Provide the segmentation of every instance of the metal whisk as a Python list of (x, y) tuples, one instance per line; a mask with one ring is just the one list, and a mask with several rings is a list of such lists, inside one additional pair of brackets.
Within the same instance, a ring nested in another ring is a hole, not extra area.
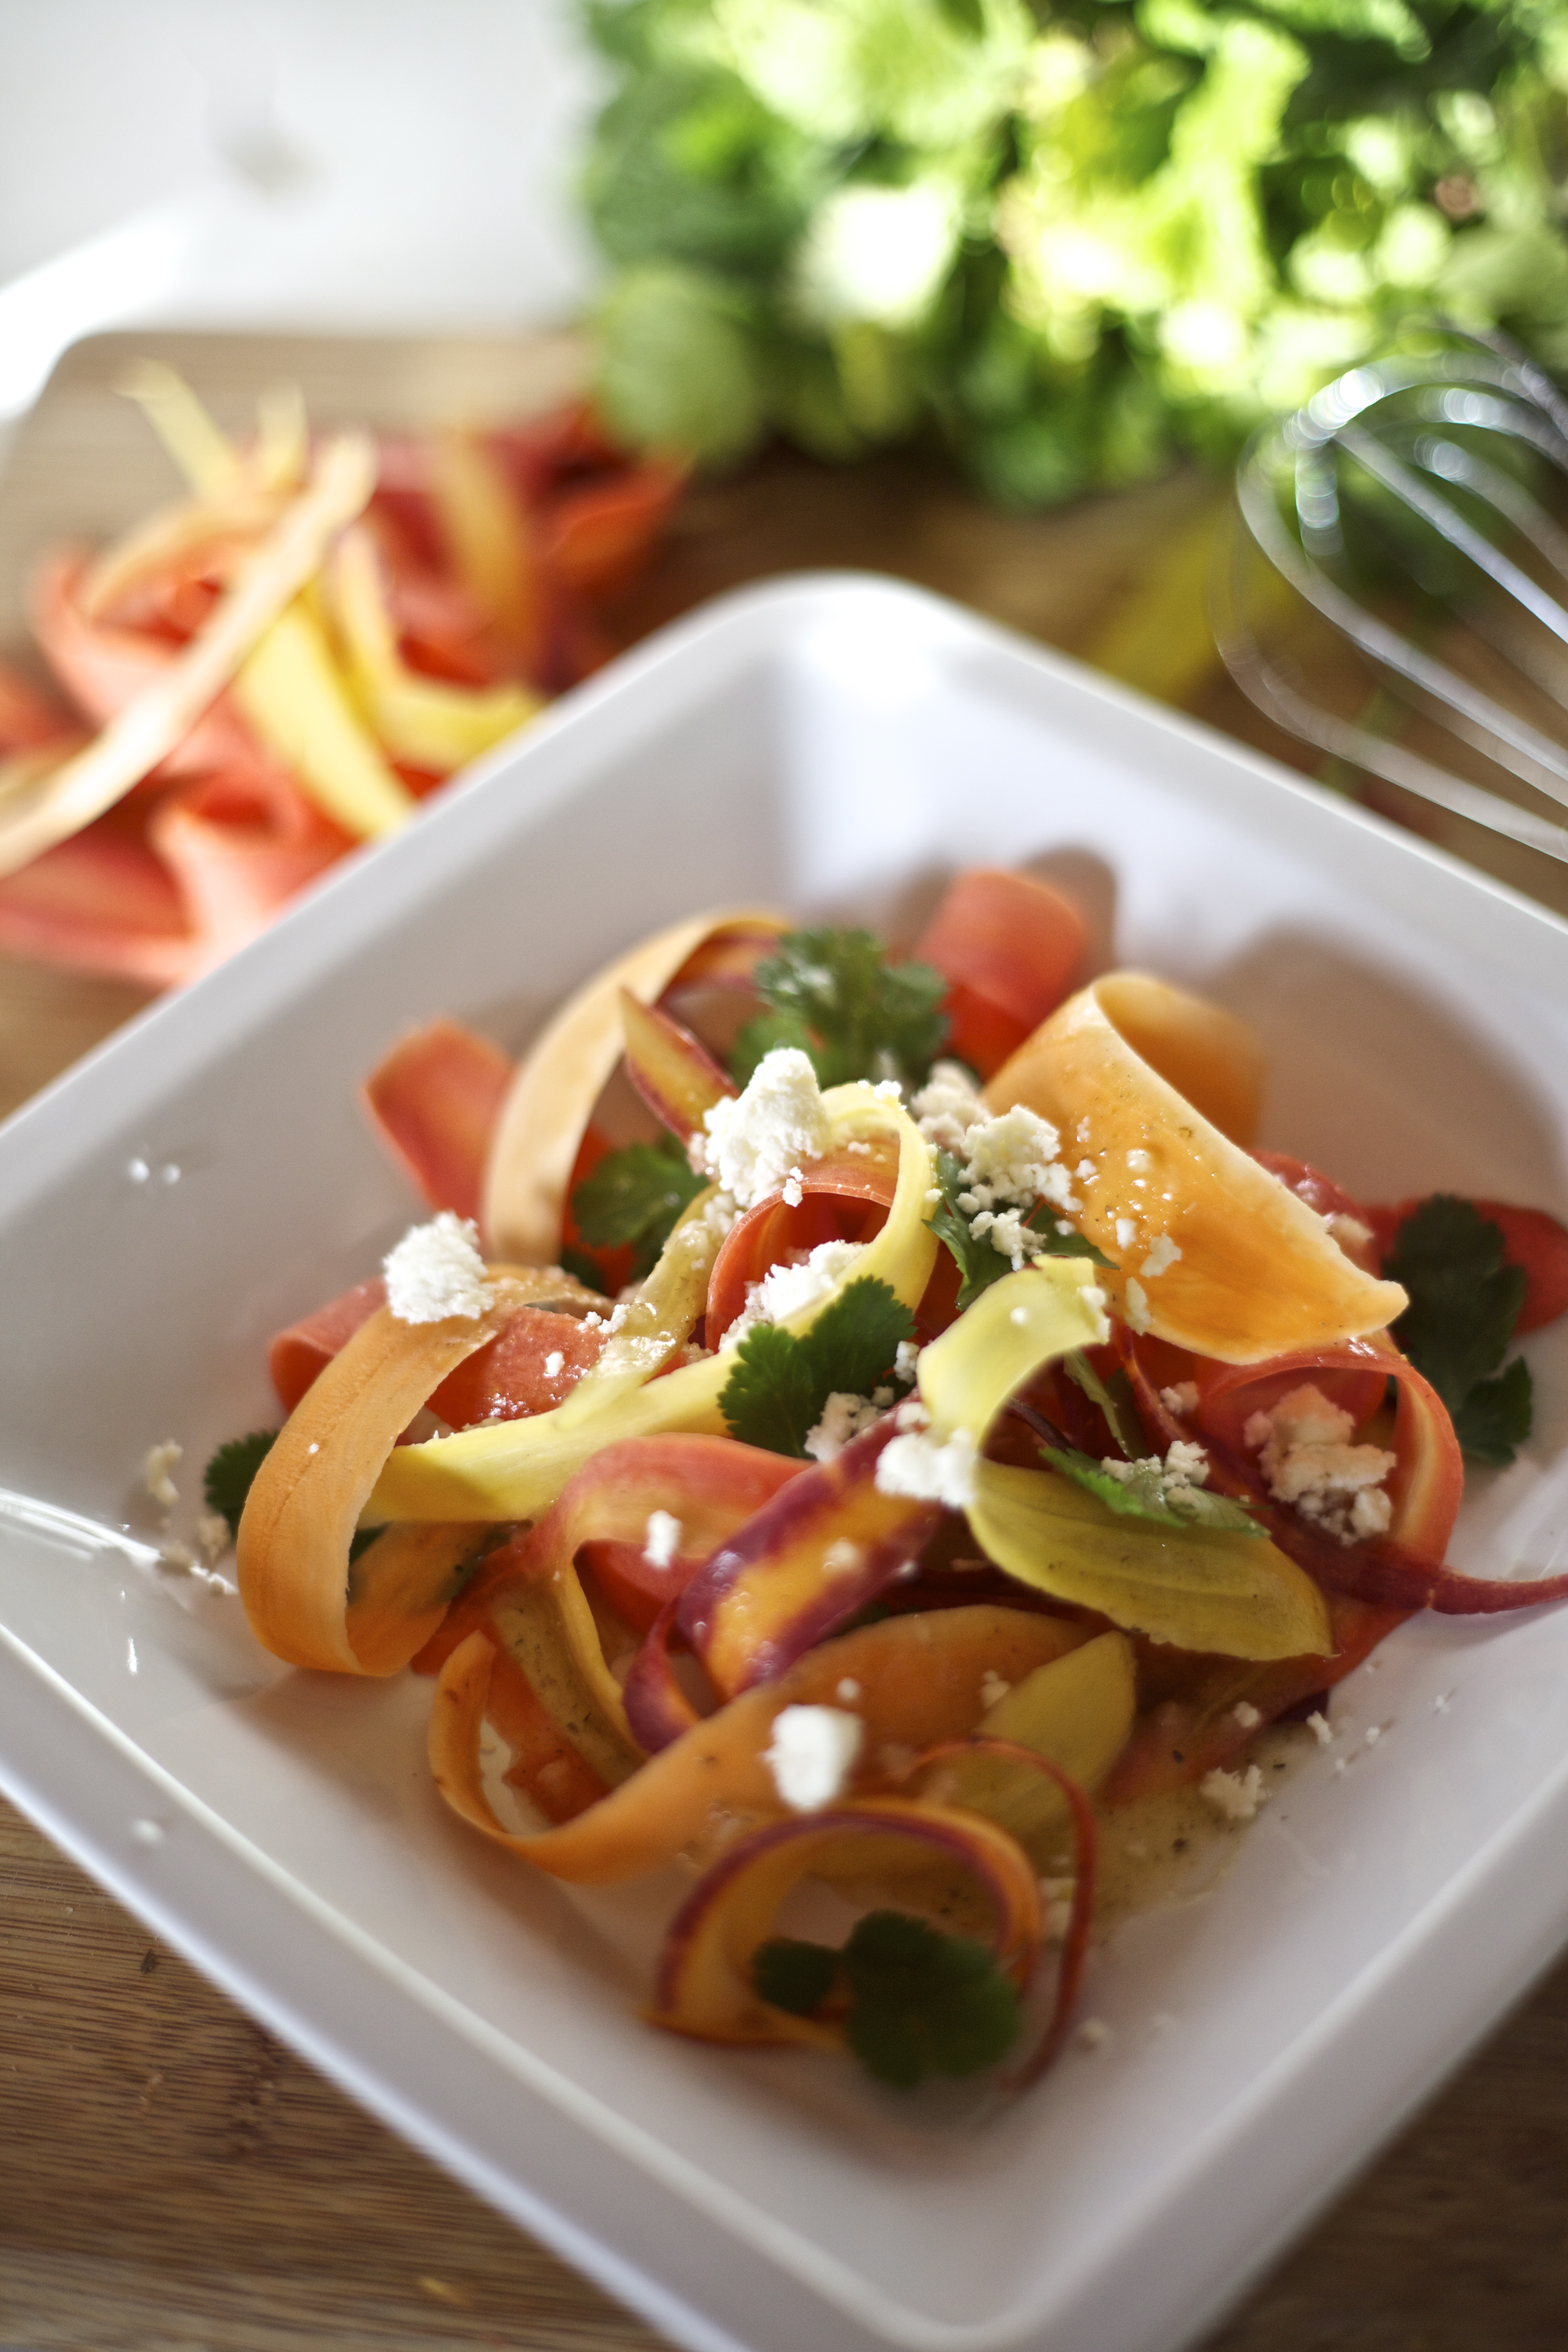
[(1215, 591), (1215, 627), (1226, 665), (1248, 698), (1281, 727), (1341, 760), (1555, 859), (1568, 862), (1568, 830), (1539, 805), (1568, 806), (1568, 538), (1549, 503), (1568, 494), (1568, 404), (1544, 373), (1505, 339), (1449, 333), (1427, 339), (1441, 347), (1386, 358), (1344, 373), (1286, 421), (1258, 435), (1237, 467), (1240, 525)]

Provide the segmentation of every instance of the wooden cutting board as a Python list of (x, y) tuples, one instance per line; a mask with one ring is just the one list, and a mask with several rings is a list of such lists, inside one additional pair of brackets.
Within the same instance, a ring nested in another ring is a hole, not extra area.
[[(393, 2137), (228, 2002), (0, 1803), (0, 2352), (433, 2352), (433, 2347), (500, 2347), (500, 2352), (651, 2352), (660, 2340)], [(722, 589), (779, 571), (846, 565), (893, 572), (938, 589), (1300, 764), (1295, 749), (1253, 713), (1216, 669), (1204, 616), (1203, 588), (1228, 509), (1222, 491), (1194, 474), (1038, 519), (997, 515), (936, 467), (898, 457), (841, 473), (780, 453), (741, 476), (692, 492), (661, 561), (618, 616), (628, 640)], [(1559, 1969), (1206, 2343), (1206, 2352), (1556, 2352), (1568, 2341), (1568, 1965)], [(262, 385), (300, 383), (313, 417), (393, 426), (505, 416), (557, 399), (578, 380), (582, 353), (574, 337), (420, 341), (158, 334), (99, 337), (69, 352), (17, 439), (0, 491), (0, 644), (19, 638), (30, 562), (56, 538), (107, 536), (170, 493), (169, 471), (114, 383), (128, 356), (151, 353), (180, 368), (225, 421), (239, 425)], [(136, 991), (0, 961), (0, 1111), (10, 1110), (138, 1009)], [(1452, 824), (1433, 835), (1562, 908), (1568, 890), (1537, 861)]]

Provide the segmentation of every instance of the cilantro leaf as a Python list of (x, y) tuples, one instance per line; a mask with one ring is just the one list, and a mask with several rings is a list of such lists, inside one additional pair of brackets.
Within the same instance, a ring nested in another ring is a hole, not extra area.
[(719, 1402), (732, 1434), (744, 1443), (805, 1459), (805, 1438), (820, 1419), (829, 1395), (837, 1391), (866, 1395), (890, 1372), (900, 1342), (914, 1336), (914, 1317), (884, 1282), (865, 1276), (846, 1286), (805, 1334), (798, 1336), (774, 1325), (759, 1326), (740, 1343), (732, 1369)]
[(239, 1522), (254, 1479), (279, 1433), (276, 1430), (258, 1430), (219, 1445), (207, 1463), (204, 1475), (204, 1496), (207, 1509), (226, 1520), (232, 1537), (237, 1535)]
[(1158, 1465), (1147, 1459), (1132, 1462), (1131, 1477), (1123, 1479), (1077, 1450), (1041, 1445), (1041, 1454), (1057, 1470), (1104, 1503), (1114, 1513), (1182, 1529), (1201, 1527), (1212, 1531), (1262, 1536), (1266, 1530), (1244, 1505), (1199, 1486), (1183, 1486), (1173, 1491)]
[(756, 1016), (739, 1030), (731, 1052), (729, 1066), (730, 1075), (736, 1086), (743, 1089), (766, 1054), (780, 1046), (795, 1046), (805, 1051), (817, 1067), (809, 1034), (803, 1024), (795, 1015), (769, 1011)]
[(1101, 1411), (1115, 1444), (1131, 1461), (1142, 1455), (1144, 1436), (1137, 1420), (1135, 1402), (1130, 1380), (1124, 1370), (1119, 1368), (1109, 1383), (1102, 1381), (1083, 1349), (1073, 1349), (1062, 1357), (1061, 1368), (1089, 1400)]
[(1515, 1357), (1500, 1374), (1477, 1383), (1452, 1416), (1461, 1449), (1468, 1458), (1488, 1465), (1505, 1466), (1514, 1459), (1518, 1447), (1529, 1436), (1532, 1417), (1532, 1383), (1530, 1369), (1522, 1357)]
[(819, 1389), (815, 1367), (797, 1337), (775, 1326), (760, 1326), (746, 1336), (736, 1351), (736, 1361), (720, 1398), (721, 1410), (732, 1435), (743, 1444), (805, 1459), (805, 1437), (819, 1419), (830, 1388)]
[(1023, 2016), (1016, 1989), (984, 1946), (969, 1938), (949, 1936), (917, 1916), (884, 1909), (861, 1917), (842, 1949), (786, 1938), (770, 1939), (752, 1957), (752, 1980), (761, 1998), (796, 2015), (813, 2014), (842, 1979), (850, 1999), (845, 2031), (849, 2048), (873, 2075), (899, 2088), (910, 2088), (931, 2073), (964, 2076), (1003, 2058), (1017, 2038)]
[(881, 941), (867, 930), (822, 929), (789, 933), (756, 968), (754, 982), (768, 1011), (742, 1032), (732, 1073), (742, 1085), (763, 1053), (778, 1045), (799, 1045), (809, 1054), (823, 1087), (863, 1078), (898, 1077), (911, 1087), (923, 1082), (946, 1037), (949, 1023), (941, 1007), (949, 984), (943, 975), (921, 962), (888, 962)]
[(835, 1390), (867, 1395), (891, 1370), (900, 1343), (915, 1337), (915, 1317), (885, 1283), (868, 1276), (849, 1283), (825, 1309), (800, 1342), (825, 1385), (823, 1398)]
[(761, 1998), (773, 2006), (796, 2015), (808, 2015), (818, 2008), (830, 1991), (838, 1974), (838, 1957), (831, 1948), (807, 1941), (779, 1937), (763, 1942), (753, 1955), (752, 1968), (753, 1986)]
[(1403, 1284), (1411, 1301), (1394, 1327), (1394, 1335), (1408, 1358), (1432, 1384), (1453, 1417), (1462, 1448), (1479, 1461), (1500, 1465), (1511, 1461), (1531, 1427), (1531, 1398), (1528, 1367), (1493, 1380), (1503, 1361), (1523, 1300), (1527, 1279), (1521, 1268), (1505, 1263), (1505, 1239), (1498, 1224), (1481, 1216), (1471, 1201), (1439, 1193), (1422, 1202), (1403, 1223), (1383, 1266), (1386, 1277)]
[[(929, 1220), (933, 1232), (952, 1255), (963, 1277), (956, 1300), (960, 1311), (967, 1309), (988, 1286), (1014, 1270), (1010, 1257), (994, 1248), (988, 1231), (977, 1238), (972, 1233), (969, 1216), (958, 1206), (958, 1196), (966, 1191), (962, 1162), (952, 1152), (939, 1150), (936, 1155), (936, 1174), (942, 1199)], [(1057, 1211), (1042, 1200), (1023, 1222), (1029, 1231), (1041, 1236), (1040, 1256), (1082, 1256), (1108, 1268), (1113, 1265), (1088, 1238), (1077, 1233), (1060, 1234)]]
[(840, 1956), (852, 2002), (846, 2025), (848, 2046), (876, 2077), (900, 2087), (910, 2087), (929, 2073), (963, 2076), (1002, 2058), (1016, 2040), (1022, 2021), (1018, 1991), (984, 1945), (968, 1938), (947, 1936), (920, 1917), (889, 1910), (868, 1914), (858, 1923)]
[(706, 1180), (693, 1172), (679, 1145), (672, 1139), (657, 1143), (635, 1143), (609, 1153), (579, 1185), (572, 1198), (572, 1212), (579, 1234), (591, 1250), (606, 1250), (630, 1244), (634, 1252), (632, 1279), (639, 1279), (652, 1268), (682, 1211), (703, 1187)]

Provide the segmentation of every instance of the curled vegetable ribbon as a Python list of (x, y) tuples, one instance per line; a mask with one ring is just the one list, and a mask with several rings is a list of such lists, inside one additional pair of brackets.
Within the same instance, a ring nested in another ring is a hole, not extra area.
[[(366, 1512), (373, 1520), (497, 1520), (535, 1517), (553, 1501), (572, 1474), (609, 1439), (678, 1432), (724, 1433), (720, 1398), (734, 1366), (734, 1355), (721, 1352), (653, 1377), (671, 1354), (673, 1318), (697, 1314), (721, 1235), (709, 1213), (711, 1191), (689, 1204), (647, 1282), (594, 1368), (553, 1412), (396, 1449), (370, 1497)], [(898, 1146), (898, 1177), (887, 1219), (845, 1279), (879, 1279), (912, 1311), (923, 1293), (938, 1246), (926, 1221), (934, 1165), (929, 1146), (901, 1105), (863, 1082), (830, 1089), (823, 1097), (833, 1142), (890, 1138)], [(842, 1281), (827, 1297), (784, 1319), (785, 1330), (805, 1332), (844, 1286)]]
[(1071, 998), (1034, 1034), (985, 1087), (985, 1100), (999, 1111), (1022, 1102), (1058, 1127), (1083, 1202), (1079, 1225), (1114, 1264), (1103, 1280), (1129, 1327), (1224, 1363), (1247, 1363), (1305, 1348), (1323, 1347), (1387, 1327), (1407, 1304), (1402, 1288), (1367, 1275), (1347, 1257), (1312, 1211), (1249, 1156), (1263, 1059), (1253, 1032), (1231, 1014), (1144, 974), (1110, 973)]
[[(885, 1744), (913, 1755), (974, 1732), (983, 1712), (982, 1689), (989, 1674), (1020, 1686), (1039, 1670), (1085, 1644), (1084, 1629), (1041, 1613), (983, 1603), (887, 1619), (831, 1639), (808, 1652), (775, 1682), (750, 1688), (687, 1728), (629, 1776), (553, 1828), (532, 1832), (510, 1829), (497, 1813), (487, 1788), (480, 1745), (485, 1721), (506, 1722), (496, 1695), (511, 1658), (499, 1621), (493, 1616), (464, 1636), (442, 1667), (431, 1717), (427, 1744), (434, 1778), (453, 1811), (493, 1842), (554, 1875), (578, 1884), (614, 1885), (661, 1867), (685, 1853), (705, 1859), (752, 1828), (786, 1815), (766, 1759), (777, 1714), (793, 1704), (843, 1706), (842, 1685), (856, 1685), (855, 1709), (867, 1728), (861, 1755), (871, 1772)], [(541, 1694), (547, 1709), (565, 1681), (553, 1667)]]
[(623, 992), (649, 1004), (680, 978), (710, 964), (724, 985), (730, 955), (739, 948), (744, 975), (761, 950), (790, 928), (784, 919), (766, 909), (700, 914), (668, 927), (599, 970), (552, 1017), (517, 1071), (496, 1121), (484, 1181), (482, 1227), (498, 1255), (522, 1264), (550, 1264), (559, 1250), (571, 1181), (593, 1108), (624, 1053)]
[[(1118, 1625), (1186, 1649), (1261, 1660), (1329, 1652), (1333, 1643), (1327, 1609), (1315, 1580), (1266, 1539), (1204, 1528), (1158, 1528), (1120, 1517), (1059, 1475), (975, 1459), (968, 1520), (985, 1553), (1016, 1580), (1065, 1602), (1099, 1611)], [(978, 1456), (990, 1426), (1011, 1395), (1037, 1370), (1072, 1349), (1102, 1344), (1110, 1332), (1094, 1269), (1081, 1259), (1046, 1259), (995, 1284), (919, 1357), (917, 1377), (935, 1442), (963, 1433)]]
[[(0, 873), (8, 874), (79, 830), (112, 805), (176, 746), (225, 688), (257, 661), (259, 650), (276, 637), (298, 593), (317, 572), (332, 537), (363, 509), (374, 486), (376, 457), (363, 436), (345, 435), (326, 445), (307, 487), (283, 509), (268, 534), (245, 557), (206, 624), (85, 748), (73, 753), (26, 793), (16, 795), (0, 816)], [(368, 830), (384, 830), (405, 815), (409, 803), (398, 787), (396, 807), (386, 805)]]
[(808, 2043), (837, 2048), (845, 2040), (842, 2026), (784, 2011), (762, 2000), (752, 1982), (752, 1963), (783, 1904), (803, 1878), (846, 1865), (864, 1867), (868, 1844), (914, 1847), (926, 1859), (959, 1864), (987, 1896), (993, 1914), (993, 1948), (998, 1961), (1022, 1990), (1028, 1983), (1042, 1935), (1041, 1889), (1032, 1865), (1014, 1839), (978, 1812), (926, 1801), (884, 1796), (836, 1806), (806, 1817), (772, 1822), (725, 1853), (695, 1889), (667, 1930), (650, 2021), (696, 2038), (740, 2044)]
[(407, 1424), (447, 1380), (534, 1301), (561, 1298), (564, 1278), (532, 1268), (492, 1268), (484, 1312), (426, 1324), (405, 1324), (375, 1300), (380, 1286), (363, 1286), (327, 1311), (337, 1325), (327, 1346), (312, 1349), (305, 1326), (280, 1336), (297, 1377), (309, 1381), (253, 1482), (238, 1530), (237, 1558), (241, 1600), (257, 1640), (287, 1663), (350, 1674), (388, 1675), (402, 1669), (434, 1634), (463, 1580), (460, 1570), (479, 1548), (479, 1532), (466, 1520), (389, 1528), (351, 1563), (351, 1550), (367, 1496), (379, 1470)]

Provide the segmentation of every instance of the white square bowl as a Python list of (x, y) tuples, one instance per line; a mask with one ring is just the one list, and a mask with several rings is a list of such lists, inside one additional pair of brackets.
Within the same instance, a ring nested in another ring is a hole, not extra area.
[[(366, 1272), (415, 1212), (356, 1109), (356, 1082), (400, 1028), (445, 1010), (518, 1044), (546, 1005), (637, 935), (700, 904), (763, 898), (811, 916), (895, 923), (956, 866), (1051, 858), (1097, 908), (1103, 951), (1207, 991), (1258, 1024), (1271, 1055), (1266, 1141), (1310, 1155), (1368, 1200), (1445, 1187), (1568, 1209), (1568, 925), (1241, 751), (913, 590), (847, 575), (747, 591), (679, 625), (577, 694), (398, 839), (355, 861), (241, 957), (137, 1023), (0, 1132), (0, 1219), (7, 1315), (0, 1405), (0, 1784), (89, 1870), (355, 2095), (686, 2345), (771, 2352), (1167, 2352), (1233, 2293), (1550, 1956), (1568, 1928), (1568, 1614), (1412, 1622), (1343, 1690), (1335, 1748), (1302, 1766), (1204, 1900), (1134, 1922), (1094, 1964), (1088, 2002), (1114, 2030), (1019, 2104), (884, 2094), (847, 2069), (789, 2054), (727, 2055), (648, 2032), (635, 2014), (653, 1914), (637, 1891), (584, 1900), (510, 1863), (444, 1812), (422, 1761), (427, 1683), (349, 1685), (282, 1670), (252, 1644), (236, 1602), (158, 1571), (134, 1496), (147, 1447), (174, 1435), (193, 1475), (214, 1443), (276, 1416), (263, 1377), (267, 1335)], [(1538, 1431), (1514, 1468), (1477, 1482), (1454, 1556), (1478, 1570), (1547, 1571), (1568, 1531), (1568, 1347), (1551, 1330), (1531, 1342)]]

